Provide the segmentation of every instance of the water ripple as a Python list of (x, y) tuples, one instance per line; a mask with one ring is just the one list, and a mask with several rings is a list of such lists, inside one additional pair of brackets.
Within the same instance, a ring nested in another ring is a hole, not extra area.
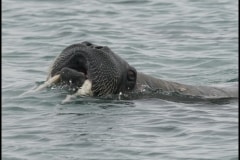
[(2, 118), (2, 148), (3, 158), (20, 160), (25, 159), (84, 159), (185, 159), (231, 160), (238, 159), (237, 145), (238, 133), (238, 102), (232, 101), (225, 103), (191, 103), (191, 104), (171, 102), (154, 98), (133, 100), (122, 100), (87, 97), (82, 97), (62, 106), (61, 102), (69, 92), (53, 88), (49, 88), (40, 92), (21, 95), (40, 84), (46, 79), (48, 68), (56, 56), (68, 45), (85, 41), (90, 41), (97, 44), (109, 46), (112, 50), (125, 59), (139, 71), (160, 78), (195, 85), (207, 85), (225, 84), (229, 85), (238, 82), (238, 64), (238, 36), (237, 1), (226, 0), (222, 1), (193, 0), (177, 1), (138, 0), (140, 1), (122, 0), (108, 1), (104, 0), (82, 1), (51, 0), (45, 1), (27, 0), (20, 2), (13, 0), (3, 0), (2, 28), (3, 41), (2, 60), (3, 73), (2, 84)]

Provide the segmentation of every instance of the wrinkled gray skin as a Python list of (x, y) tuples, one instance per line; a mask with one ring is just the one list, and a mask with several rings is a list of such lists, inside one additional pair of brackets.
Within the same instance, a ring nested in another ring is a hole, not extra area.
[[(94, 96), (101, 96), (111, 94), (128, 93), (139, 92), (143, 91), (145, 87), (149, 88), (153, 90), (157, 90), (159, 94), (164, 93), (174, 93), (178, 95), (188, 96), (192, 97), (209, 98), (238, 98), (238, 87), (228, 88), (221, 88), (206, 86), (195, 86), (182, 84), (178, 83), (155, 78), (145, 74), (136, 71), (136, 69), (128, 64), (127, 62), (117, 55), (111, 51), (108, 47), (104, 46), (98, 46), (88, 42), (84, 42), (72, 45), (63, 50), (61, 54), (57, 57), (50, 70), (48, 78), (52, 77), (55, 75), (60, 74), (62, 84), (66, 84), (77, 88), (81, 87), (86, 78), (92, 82), (92, 91)], [(165, 96), (159, 96), (160, 98), (164, 98), (168, 99), (171, 97), (174, 99), (174, 94), (169, 94), (173, 96), (168, 96), (166, 97), (168, 94), (164, 94)]]
[[(70, 46), (63, 50), (61, 54), (57, 57), (52, 67), (51, 66), (50, 74), (48, 78), (60, 73), (61, 78), (61, 82), (74, 86), (81, 87), (84, 81), (88, 78), (92, 83), (92, 91), (94, 96), (99, 96), (111, 94), (116, 94), (120, 92), (124, 92), (129, 91), (134, 89), (136, 82), (136, 70), (132, 67), (125, 61), (117, 55), (112, 52), (108, 47), (104, 46), (97, 46), (92, 44), (88, 42), (84, 42), (79, 44), (74, 44)], [(71, 81), (71, 83), (68, 82)]]

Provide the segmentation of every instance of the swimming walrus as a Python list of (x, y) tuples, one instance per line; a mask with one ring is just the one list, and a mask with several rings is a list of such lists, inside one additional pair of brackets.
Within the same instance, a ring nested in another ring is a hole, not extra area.
[(153, 92), (148, 97), (152, 95), (157, 95), (158, 98), (173, 100), (189, 99), (190, 100), (194, 98), (203, 99), (238, 98), (238, 87), (226, 88), (207, 86), (196, 86), (179, 83), (156, 78), (146, 74), (139, 72), (132, 66), (106, 46), (98, 46), (86, 41), (81, 43), (71, 45), (64, 49), (56, 58), (53, 64), (50, 68), (46, 83), (39, 87), (38, 90), (54, 83), (61, 85), (68, 85), (76, 89), (75, 95), (103, 96), (111, 94), (116, 95), (123, 95), (135, 93), (143, 93), (147, 88)]

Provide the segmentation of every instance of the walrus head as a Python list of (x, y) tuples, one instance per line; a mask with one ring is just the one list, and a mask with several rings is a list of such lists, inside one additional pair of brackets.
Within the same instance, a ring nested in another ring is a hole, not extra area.
[(122, 92), (130, 91), (134, 89), (136, 83), (137, 73), (135, 68), (131, 66), (124, 60), (120, 57), (111, 51), (108, 47), (104, 46), (98, 46), (88, 42), (83, 42), (78, 44), (74, 44), (64, 49), (60, 54), (55, 60), (50, 70), (49, 74), (48, 79), (57, 75), (60, 75), (60, 82), (74, 86), (80, 88), (84, 83), (87, 79), (91, 84), (91, 90), (94, 96), (100, 96), (110, 94), (116, 94)]

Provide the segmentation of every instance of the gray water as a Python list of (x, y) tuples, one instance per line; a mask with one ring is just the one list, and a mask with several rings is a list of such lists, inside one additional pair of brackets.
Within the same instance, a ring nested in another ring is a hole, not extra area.
[(2, 127), (2, 156), (4, 160), (41, 160), (45, 159), (56, 160), (63, 159), (76, 160), (80, 159), (113, 160), (137, 160), (141, 159), (152, 160), (181, 160), (192, 159), (219, 160), (233, 160), (238, 159), (238, 100), (220, 104), (203, 102), (187, 103), (174, 102), (153, 98), (126, 100), (107, 100), (91, 97), (80, 98), (62, 106), (61, 102), (66, 96), (68, 92), (49, 88), (38, 93), (19, 96), (23, 93), (45, 81), (48, 69), (56, 56), (68, 45), (85, 41), (108, 46), (138, 70), (155, 77), (187, 84), (198, 85), (230, 85), (238, 81), (238, 2), (234, 0), (203, 0), (199, 1), (189, 0), (176, 1), (170, 0), (115, 0), (111, 1), (103, 0), (74, 0), (70, 1), (64, 0), (26, 0), (22, 1), (12, 0), (3, 0), (2, 5)]

